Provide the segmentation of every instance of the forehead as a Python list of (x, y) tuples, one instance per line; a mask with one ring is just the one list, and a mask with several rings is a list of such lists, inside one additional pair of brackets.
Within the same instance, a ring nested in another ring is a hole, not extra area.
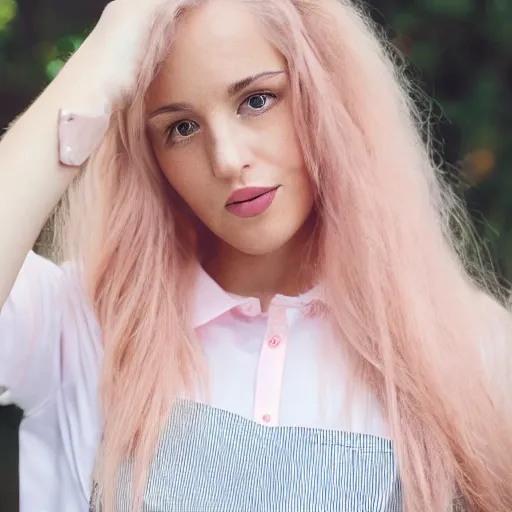
[(155, 81), (161, 93), (163, 87), (167, 92), (166, 96), (172, 95), (173, 99), (181, 100), (196, 91), (200, 94), (207, 88), (211, 91), (217, 89), (224, 89), (232, 83), (265, 70), (285, 68), (284, 58), (267, 40), (261, 23), (253, 13), (231, 0), (211, 0), (204, 5), (187, 12), (178, 25), (171, 51), (159, 75)]

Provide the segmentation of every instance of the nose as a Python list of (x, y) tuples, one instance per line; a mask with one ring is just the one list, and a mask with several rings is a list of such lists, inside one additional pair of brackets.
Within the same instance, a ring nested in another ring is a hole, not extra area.
[(221, 126), (216, 126), (212, 134), (212, 140), (211, 157), (213, 174), (218, 178), (224, 180), (231, 180), (237, 178), (246, 169), (250, 168), (250, 152), (246, 134), (243, 132), (243, 128), (230, 123), (226, 123)]

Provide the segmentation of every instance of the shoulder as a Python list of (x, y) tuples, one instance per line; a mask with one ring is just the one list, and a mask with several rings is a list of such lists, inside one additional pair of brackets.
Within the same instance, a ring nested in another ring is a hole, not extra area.
[(63, 315), (73, 309), (75, 313), (80, 309), (84, 315), (92, 315), (92, 310), (87, 295), (82, 271), (75, 262), (69, 261), (59, 264), (30, 250), (24, 262), (8, 300), (12, 306), (22, 310), (26, 313), (31, 311), (38, 314), (40, 320), (50, 317), (62, 319)]
[(101, 346), (98, 326), (83, 286), (81, 275), (76, 265), (70, 264), (59, 265), (31, 251), (27, 256), (8, 297), (0, 312), (0, 385), (9, 390), (11, 400), (30, 413), (49, 401), (65, 381), (69, 383), (87, 382), (84, 374), (90, 376), (96, 372), (101, 360)]
[(18, 275), (10, 297), (12, 299), (12, 295), (16, 296), (24, 292), (28, 292), (34, 298), (37, 292), (49, 292), (57, 286), (63, 274), (62, 269), (50, 260), (37, 254), (33, 251), (30, 251), (27, 256)]
[(32, 251), (27, 256), (9, 299), (12, 315), (18, 322), (31, 327), (29, 335), (36, 337), (39, 343), (46, 339), (51, 340), (51, 345), (64, 351), (61, 355), (63, 365), (71, 354), (89, 350), (100, 345), (100, 331), (92, 305), (87, 293), (82, 269), (75, 261), (68, 261), (58, 264)]

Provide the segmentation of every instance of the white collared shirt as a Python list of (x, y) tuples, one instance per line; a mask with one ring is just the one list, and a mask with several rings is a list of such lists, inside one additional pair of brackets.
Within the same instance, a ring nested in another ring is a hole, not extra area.
[[(0, 385), (7, 388), (11, 400), (26, 412), (20, 430), (20, 512), (87, 512), (91, 487), (91, 473), (100, 435), (98, 411), (98, 382), (102, 361), (101, 333), (95, 317), (83, 293), (75, 270), (71, 265), (60, 267), (30, 252), (0, 317)], [(379, 408), (369, 392), (361, 391), (351, 403), (350, 417), (344, 413), (348, 374), (341, 365), (331, 369), (325, 356), (332, 338), (321, 315), (310, 314), (317, 300), (316, 290), (295, 298), (276, 295), (267, 313), (262, 313), (258, 299), (233, 296), (225, 292), (202, 270), (196, 296), (194, 328), (205, 354), (209, 373), (209, 405), (231, 412), (267, 426), (300, 426), (350, 431), (388, 437), (387, 429)]]

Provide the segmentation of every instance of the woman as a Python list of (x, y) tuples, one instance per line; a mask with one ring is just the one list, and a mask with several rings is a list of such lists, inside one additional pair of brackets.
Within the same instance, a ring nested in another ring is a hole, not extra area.
[[(463, 211), (442, 183), (420, 136), (421, 118), (410, 100), (410, 89), (362, 12), (346, 0), (117, 0), (109, 5), (93, 32), (52, 83), (3, 138), (0, 148), (0, 239), (2, 316), (0, 381), (26, 413), (21, 432), (21, 510), (86, 510), (90, 493), (92, 511), (338, 511), (435, 512), (453, 510), (505, 512), (512, 508), (512, 419), (508, 387), (511, 315), (463, 258), (463, 245), (450, 233), (466, 234)], [(57, 244), (69, 263), (57, 266), (29, 252), (44, 222), (66, 191)], [(45, 460), (44, 475), (27, 464), (28, 452)]]

